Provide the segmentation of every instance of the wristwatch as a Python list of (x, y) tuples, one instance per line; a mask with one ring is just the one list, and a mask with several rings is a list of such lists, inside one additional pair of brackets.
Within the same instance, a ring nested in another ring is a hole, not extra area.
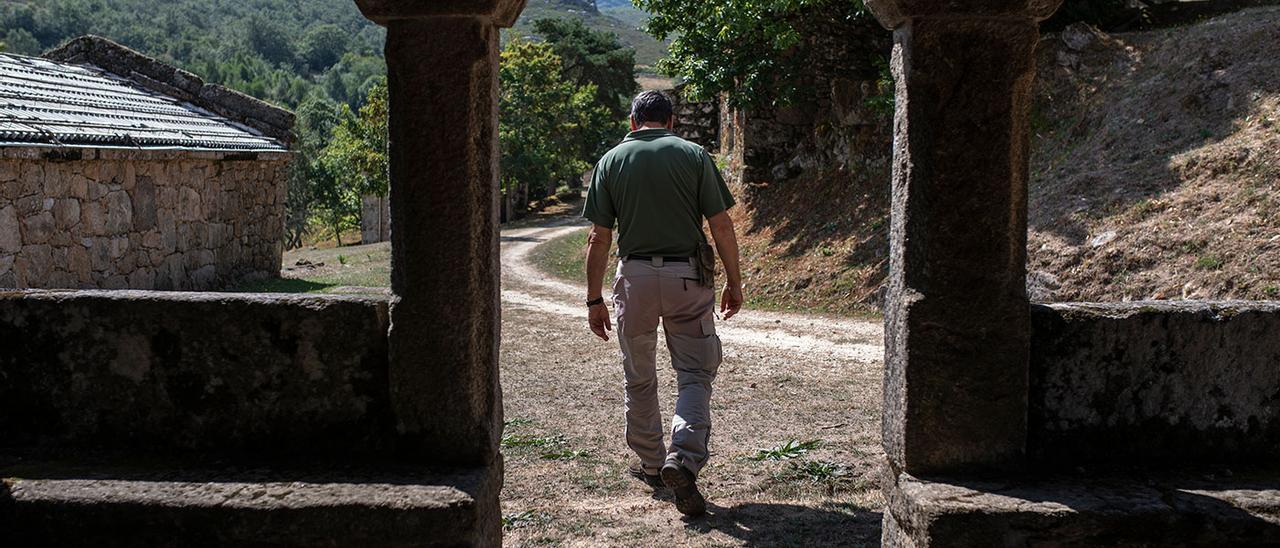
[(586, 304), (588, 308), (598, 305), (603, 305), (605, 301), (603, 297), (598, 297), (598, 298), (586, 301)]

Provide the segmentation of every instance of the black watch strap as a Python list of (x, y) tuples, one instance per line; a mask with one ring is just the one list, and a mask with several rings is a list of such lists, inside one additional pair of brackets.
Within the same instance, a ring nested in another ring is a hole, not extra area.
[(587, 307), (591, 307), (604, 304), (605, 301), (603, 297), (598, 297), (598, 298), (586, 301)]

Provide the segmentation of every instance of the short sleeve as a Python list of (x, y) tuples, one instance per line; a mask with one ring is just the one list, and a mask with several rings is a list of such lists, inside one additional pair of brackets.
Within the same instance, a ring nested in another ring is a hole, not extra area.
[(613, 229), (616, 222), (616, 212), (606, 182), (607, 174), (601, 161), (593, 171), (591, 182), (588, 188), (583, 217), (589, 219), (593, 224), (611, 229)]
[(718, 214), (728, 209), (734, 205), (735, 201), (725, 181), (710, 154), (702, 153), (703, 166), (700, 181), (699, 197), (701, 213), (704, 217), (709, 218)]

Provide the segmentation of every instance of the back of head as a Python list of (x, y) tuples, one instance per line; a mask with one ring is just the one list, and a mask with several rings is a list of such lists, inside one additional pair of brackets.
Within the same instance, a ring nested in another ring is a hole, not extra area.
[(673, 107), (671, 102), (665, 95), (658, 91), (651, 90), (640, 93), (633, 99), (631, 107), (631, 118), (638, 127), (648, 123), (653, 123), (665, 125), (670, 121), (673, 114)]

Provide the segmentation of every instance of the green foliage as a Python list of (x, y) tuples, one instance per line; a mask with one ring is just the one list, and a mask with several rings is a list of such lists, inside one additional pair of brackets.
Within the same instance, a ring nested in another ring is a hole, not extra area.
[(1198, 258), (1195, 264), (1196, 268), (1203, 270), (1217, 270), (1222, 268), (1225, 263), (1224, 259), (1220, 256), (1211, 252)]
[(559, 19), (546, 18), (533, 21), (533, 29), (548, 42), (562, 61), (562, 69), (565, 76), (579, 86), (595, 84), (597, 102), (608, 109), (615, 118), (625, 118), (628, 113), (629, 101), (638, 89), (635, 79), (635, 51), (622, 45), (617, 35), (588, 28), (580, 19)]
[[(341, 234), (345, 229), (358, 227), (362, 196), (371, 194), (385, 196), (388, 190), (388, 100), (385, 82), (374, 86), (359, 113), (353, 113), (347, 105), (339, 105), (332, 119), (327, 118), (319, 122), (312, 120), (307, 123), (330, 123), (327, 141), (319, 151), (314, 149), (315, 142), (308, 143), (308, 152), (301, 159), (309, 163), (308, 181), (311, 186), (311, 207), (341, 246)], [(321, 111), (317, 116), (324, 116), (322, 107), (318, 107)]]
[(558, 435), (539, 437), (526, 435), (508, 434), (504, 434), (501, 439), (500, 445), (504, 448), (518, 448), (527, 447), (544, 448), (557, 447), (564, 444), (565, 440), (562, 435)]
[(363, 107), (354, 116), (346, 105), (342, 106), (341, 122), (332, 129), (329, 142), (321, 154), (322, 160), (337, 177), (349, 182), (360, 195), (386, 196), (389, 189), (388, 138), (388, 89), (384, 80), (371, 89)]
[(684, 0), (635, 0), (635, 5), (653, 15), (646, 27), (648, 32), (659, 39), (671, 39), (668, 56), (658, 63), (659, 70), (687, 81), (687, 93), (696, 98), (710, 98), (721, 92), (729, 92), (731, 102), (736, 105), (757, 105), (784, 102), (794, 91), (795, 75), (807, 67), (809, 55), (803, 50), (802, 35), (796, 24), (803, 11), (822, 10), (823, 17), (850, 20), (872, 17), (860, 0), (702, 0), (695, 2)]
[[(321, 94), (356, 107), (369, 88), (367, 65), (386, 69), (380, 58), (383, 30), (362, 17), (351, 0), (164, 0), (21, 0), (0, 3), (0, 37), (14, 53), (36, 55), (75, 37), (90, 33), (103, 36), (198, 74), (207, 81), (218, 83), (280, 105), (296, 109), (310, 94)], [(346, 70), (360, 73), (347, 79)], [(348, 85), (328, 85), (336, 80)], [(347, 55), (356, 59), (344, 63)]]
[(346, 33), (335, 24), (321, 24), (310, 27), (303, 37), (299, 46), (299, 53), (303, 61), (314, 71), (321, 71), (327, 69), (336, 63), (341, 58), (348, 46), (348, 39)]
[(759, 450), (755, 455), (748, 457), (749, 460), (757, 461), (774, 460), (787, 460), (797, 458), (821, 446), (821, 440), (810, 440), (802, 442), (792, 439), (772, 448)]
[(577, 85), (564, 76), (562, 62), (551, 45), (514, 37), (502, 50), (499, 136), (501, 152), (502, 188), (510, 203), (521, 204), (549, 195), (561, 182), (576, 178), (589, 167), (587, 149), (598, 150), (602, 136), (600, 127), (610, 120), (608, 110), (596, 103), (597, 89), (594, 84)]

